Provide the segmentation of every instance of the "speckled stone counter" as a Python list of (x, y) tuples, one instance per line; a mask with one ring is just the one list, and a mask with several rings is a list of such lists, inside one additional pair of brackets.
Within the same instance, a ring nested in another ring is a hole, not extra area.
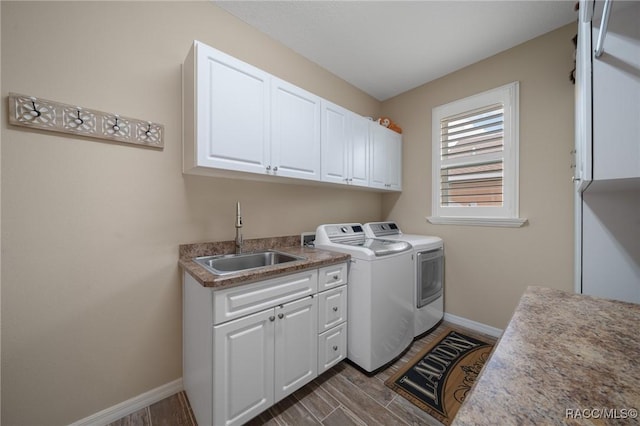
[(608, 300), (539, 287), (529, 287), (523, 296), (509, 324), (454, 421), (453, 426), (474, 425), (545, 425), (638, 424), (637, 411), (640, 407), (640, 305)]
[(248, 253), (254, 251), (272, 249), (302, 257), (306, 259), (225, 275), (215, 275), (192, 260), (196, 257), (235, 253), (235, 241), (229, 241), (189, 244), (181, 245), (179, 249), (179, 263), (185, 271), (195, 278), (199, 283), (206, 287), (211, 287), (215, 290), (232, 287), (270, 278), (282, 274), (293, 273), (302, 270), (340, 263), (350, 259), (349, 255), (330, 251), (301, 247), (299, 236), (280, 237), (245, 240), (243, 247), (243, 252)]

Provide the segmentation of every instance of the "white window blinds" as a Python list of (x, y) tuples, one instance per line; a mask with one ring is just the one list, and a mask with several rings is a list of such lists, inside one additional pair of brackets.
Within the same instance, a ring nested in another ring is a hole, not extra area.
[(504, 162), (502, 154), (504, 150), (504, 105), (500, 103), (462, 114), (444, 118), (440, 121), (441, 159), (440, 200), (441, 206), (503, 206), (504, 181)]

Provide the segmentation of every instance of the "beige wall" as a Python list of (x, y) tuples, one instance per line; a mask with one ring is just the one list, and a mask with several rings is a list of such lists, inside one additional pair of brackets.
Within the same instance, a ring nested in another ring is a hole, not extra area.
[[(567, 77), (573, 67), (571, 38), (576, 34), (576, 26), (572, 24), (545, 35), (384, 102), (383, 113), (393, 118), (403, 127), (403, 191), (401, 195), (384, 195), (383, 200), (383, 216), (397, 220), (405, 232), (442, 236), (445, 242), (446, 265), (445, 312), (500, 328), (505, 328), (523, 291), (530, 285), (539, 285), (572, 291), (573, 231), (572, 189), (569, 153), (573, 144), (573, 86)], [(433, 225), (424, 219), (431, 214), (431, 114), (433, 107), (509, 83), (520, 80), (520, 216), (528, 219), (528, 225), (515, 229), (467, 226)]]
[(180, 66), (194, 38), (198, 39), (366, 116), (379, 114), (380, 103), (254, 30), (207, 2), (2, 2), (2, 104), (10, 91), (163, 123), (166, 130), (165, 150), (156, 151), (7, 126), (6, 116), (2, 115), (2, 422), (8, 425), (58, 425), (73, 422), (181, 377), (181, 286), (177, 257), (179, 243), (233, 239), (235, 200), (243, 202), (245, 238), (295, 234), (313, 229), (322, 222), (381, 220), (381, 195), (371, 192), (186, 176), (181, 175), (181, 117)]

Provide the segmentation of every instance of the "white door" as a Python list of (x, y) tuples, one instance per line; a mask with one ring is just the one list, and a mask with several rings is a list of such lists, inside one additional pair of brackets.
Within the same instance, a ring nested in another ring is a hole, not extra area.
[(210, 167), (258, 173), (264, 173), (267, 163), (270, 132), (269, 107), (270, 75), (250, 65), (199, 42), (197, 46), (197, 155), (197, 166)]
[(352, 113), (351, 116), (351, 131), (350, 146), (348, 152), (348, 171), (349, 183), (358, 186), (369, 186), (369, 147), (370, 143), (369, 128), (371, 120)]
[(213, 408), (213, 425), (241, 425), (274, 404), (274, 325), (275, 321), (274, 308), (222, 324), (214, 327), (213, 376), (214, 395)]
[(321, 123), (322, 127), (321, 136), (321, 160), (322, 180), (328, 182), (340, 183), (344, 184), (348, 183), (347, 152), (350, 145), (349, 136), (350, 112), (343, 108), (327, 101), (322, 100), (322, 114)]
[(320, 180), (320, 104), (321, 98), (282, 80), (272, 77), (271, 137), (271, 171), (274, 175), (297, 178)]
[(276, 315), (275, 340), (275, 403), (317, 377), (317, 358), (318, 354), (317, 345), (317, 298), (310, 296), (275, 308)]

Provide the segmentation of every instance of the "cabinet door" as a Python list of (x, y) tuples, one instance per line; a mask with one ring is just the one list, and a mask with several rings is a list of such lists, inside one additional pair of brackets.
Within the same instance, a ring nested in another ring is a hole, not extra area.
[(370, 186), (377, 188), (391, 190), (401, 190), (402, 161), (402, 138), (400, 134), (383, 127), (376, 123), (371, 123), (371, 155)]
[(347, 110), (334, 104), (323, 100), (322, 103), (322, 112), (321, 151), (322, 159), (321, 163), (322, 177), (322, 181), (347, 184), (348, 180), (347, 153), (350, 146), (349, 117), (351, 113)]
[(592, 67), (591, 22), (588, 16), (588, 10), (593, 8), (593, 4), (585, 0), (581, 0), (579, 9), (578, 32), (576, 55), (575, 110), (575, 149), (574, 174), (573, 178), (575, 189), (581, 193), (588, 186), (592, 179), (592, 84), (591, 73)]
[(274, 404), (274, 324), (275, 318), (274, 309), (270, 309), (213, 327), (214, 339), (213, 364), (213, 417), (215, 425), (241, 425)]
[(370, 149), (370, 186), (375, 188), (386, 189), (387, 169), (387, 145), (383, 127), (373, 121), (370, 125), (371, 142)]
[(202, 166), (250, 172), (264, 173), (267, 162), (270, 132), (269, 107), (270, 75), (252, 66), (201, 43), (197, 43), (196, 102), (197, 117), (196, 122), (197, 165)]
[(279, 176), (320, 180), (320, 98), (304, 90), (277, 78), (272, 77), (271, 140), (271, 172)]
[(391, 131), (392, 132), (388, 135), (387, 148), (388, 157), (387, 170), (387, 188), (393, 190), (402, 190), (402, 142), (401, 135), (395, 132)]
[[(593, 180), (601, 180), (640, 177), (640, 2), (612, 2), (611, 14), (604, 43), (604, 55), (593, 59)], [(595, 46), (599, 31), (600, 19), (595, 19), (593, 23), (593, 46)]]
[(370, 143), (369, 128), (371, 120), (355, 114), (351, 114), (351, 132), (350, 145), (348, 151), (348, 173), (349, 183), (358, 186), (369, 186), (369, 147)]
[(275, 343), (275, 398), (276, 402), (300, 388), (317, 376), (317, 297), (308, 297), (275, 308), (276, 316)]

